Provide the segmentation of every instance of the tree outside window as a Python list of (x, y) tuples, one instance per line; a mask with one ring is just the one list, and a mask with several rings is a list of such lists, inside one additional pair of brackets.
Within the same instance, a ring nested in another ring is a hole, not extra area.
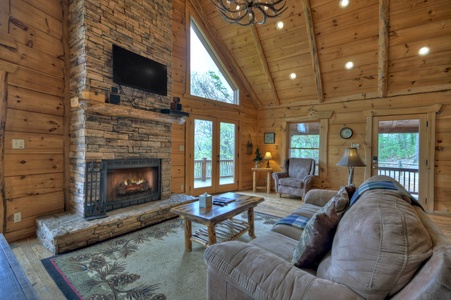
[(193, 20), (191, 20), (190, 33), (190, 94), (195, 96), (217, 101), (234, 104), (238, 104), (238, 90), (226, 72), (220, 67), (219, 60), (214, 54), (214, 52), (209, 48), (208, 44), (200, 30)]
[(290, 131), (289, 144), (289, 152), (288, 154), (290, 158), (311, 158), (315, 160), (316, 164), (315, 175), (318, 175), (319, 169), (319, 160), (320, 138), (320, 122), (305, 122), (303, 123), (293, 123), (289, 124)]

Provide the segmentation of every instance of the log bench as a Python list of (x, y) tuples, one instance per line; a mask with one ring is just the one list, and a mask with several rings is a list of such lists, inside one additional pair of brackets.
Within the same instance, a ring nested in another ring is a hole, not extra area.
[(58, 254), (88, 246), (105, 240), (149, 226), (178, 216), (177, 214), (170, 212), (171, 208), (198, 200), (191, 196), (181, 194), (171, 195), (169, 199), (153, 201), (148, 203), (133, 206), (112, 211), (108, 213), (108, 217), (89, 221), (85, 220), (81, 215), (74, 213), (62, 213), (44, 216), (37, 218), (37, 236), (43, 246), (54, 254)]

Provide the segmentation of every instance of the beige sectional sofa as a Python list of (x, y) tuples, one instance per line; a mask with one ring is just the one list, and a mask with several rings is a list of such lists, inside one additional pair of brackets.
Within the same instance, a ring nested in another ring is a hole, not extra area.
[[(204, 257), (208, 267), (207, 276), (207, 299), (335, 299), (451, 299), (451, 244), (420, 207), (412, 204), (412, 200), (404, 192), (386, 188), (373, 188), (359, 193), (356, 201), (344, 212), (332, 238), (331, 250), (319, 260), (317, 267), (305, 269), (296, 267), (292, 261), (294, 250), (299, 244), (303, 230), (290, 225), (278, 224), (268, 233), (257, 233), (259, 237), (248, 243), (234, 241), (217, 244), (206, 249)], [(305, 203), (292, 214), (312, 218), (318, 210), (337, 194), (337, 191), (325, 190), (310, 190), (305, 197)], [(390, 177), (376, 176), (367, 180), (366, 184), (393, 181)]]

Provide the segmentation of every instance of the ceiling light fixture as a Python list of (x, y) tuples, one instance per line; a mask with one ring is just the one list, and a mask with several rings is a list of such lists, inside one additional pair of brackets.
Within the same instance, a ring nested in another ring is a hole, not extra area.
[(425, 56), (429, 54), (430, 50), (430, 48), (425, 46), (425, 47), (420, 48), (418, 52), (419, 55), (421, 56)]
[(296, 79), (297, 76), (296, 73), (292, 73), (289, 75), (290, 79), (294, 80), (295, 79)]
[(351, 61), (350, 61), (345, 64), (345, 68), (349, 70), (353, 68), (354, 67), (354, 63)]
[(279, 30), (283, 29), (284, 25), (283, 21), (277, 21), (276, 24), (276, 29)]
[(278, 17), (287, 9), (286, 4), (286, 0), (210, 0), (217, 8), (220, 15), (227, 23), (244, 26), (256, 24), (264, 24), (267, 18), (274, 18)]
[(339, 3), (339, 7), (344, 8), (346, 8), (350, 3), (350, 1), (348, 0), (340, 0)]

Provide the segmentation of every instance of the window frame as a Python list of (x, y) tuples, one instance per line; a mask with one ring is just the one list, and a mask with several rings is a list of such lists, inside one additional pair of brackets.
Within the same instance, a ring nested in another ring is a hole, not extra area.
[[(233, 78), (227, 70), (212, 44), (211, 43), (194, 16), (192, 15), (188, 17), (189, 22), (189, 26), (187, 29), (187, 35), (189, 46), (187, 49), (187, 67), (186, 94), (190, 97), (197, 99), (202, 99), (235, 106), (240, 104), (240, 93), (239, 88)], [(233, 93), (233, 103), (225, 102), (210, 98), (206, 98), (192, 94), (191, 89), (191, 27), (200, 41), (221, 73), (224, 78), (232, 89)]]
[[(285, 150), (285, 157), (282, 157), (283, 160), (289, 156), (289, 134), (290, 136), (289, 127), (289, 123), (303, 123), (311, 121), (314, 122), (320, 122), (320, 148), (318, 168), (318, 175), (315, 175), (314, 186), (321, 188), (326, 188), (330, 186), (330, 185), (327, 179), (328, 173), (328, 144), (329, 120), (334, 112), (335, 111), (326, 111), (320, 112), (314, 111), (305, 116), (293, 117), (286, 118), (283, 123), (283, 128), (285, 128), (285, 140), (283, 143), (283, 147)], [(320, 178), (319, 182), (316, 178)]]
[[(298, 150), (313, 150), (318, 152), (318, 161), (316, 161), (315, 174), (313, 175), (318, 176), (319, 176), (320, 171), (319, 173), (320, 168), (319, 167), (320, 163), (321, 141), (322, 138), (321, 133), (321, 121), (314, 121), (310, 120), (312, 121), (293, 122), (289, 122), (287, 123), (288, 133), (288, 143), (287, 148), (288, 146), (287, 156), (288, 158), (292, 158), (291, 153), (293, 149)], [(318, 148), (294, 148), (291, 146), (292, 138), (291, 130), (290, 128), (292, 124), (305, 124), (307, 123), (311, 123), (311, 124), (315, 123), (318, 124), (318, 134), (314, 136), (319, 136), (319, 139)], [(305, 157), (300, 157), (303, 158)]]

